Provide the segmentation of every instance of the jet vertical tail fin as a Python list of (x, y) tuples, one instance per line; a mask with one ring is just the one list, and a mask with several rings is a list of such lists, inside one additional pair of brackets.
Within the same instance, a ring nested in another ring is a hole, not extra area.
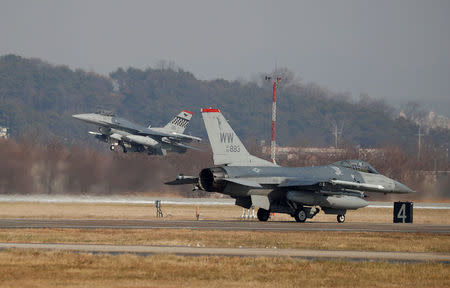
[(215, 165), (252, 166), (277, 166), (275, 164), (263, 159), (251, 155), (246, 149), (227, 121), (218, 109), (201, 109), (202, 113), (203, 119), (207, 132), (212, 150), (213, 150), (213, 159)]
[(164, 127), (165, 129), (178, 133), (182, 134), (189, 123), (193, 115), (193, 113), (189, 111), (185, 110), (183, 110), (176, 116), (167, 124)]

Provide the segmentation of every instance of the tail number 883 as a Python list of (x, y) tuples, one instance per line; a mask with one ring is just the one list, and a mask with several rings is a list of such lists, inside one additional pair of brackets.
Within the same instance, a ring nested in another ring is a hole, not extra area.
[(227, 145), (226, 150), (228, 152), (234, 153), (239, 152), (240, 152), (240, 146), (238, 145)]

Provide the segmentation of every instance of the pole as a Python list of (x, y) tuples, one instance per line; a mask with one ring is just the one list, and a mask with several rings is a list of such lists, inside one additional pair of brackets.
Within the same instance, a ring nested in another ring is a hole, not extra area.
[(421, 142), (421, 138), (423, 135), (421, 132), (421, 127), (419, 124), (419, 131), (417, 135), (418, 135), (418, 160), (420, 160), (421, 156), (421, 148), (422, 144)]
[(335, 123), (335, 129), (334, 133), (335, 139), (335, 149), (339, 148), (338, 147), (338, 142), (337, 144), (338, 140), (338, 130), (337, 123)]
[(271, 161), (272, 163), (276, 163), (276, 158), (275, 160), (276, 154), (276, 96), (277, 84), (277, 80), (276, 78), (273, 84), (273, 96), (272, 115), (272, 129), (271, 148)]

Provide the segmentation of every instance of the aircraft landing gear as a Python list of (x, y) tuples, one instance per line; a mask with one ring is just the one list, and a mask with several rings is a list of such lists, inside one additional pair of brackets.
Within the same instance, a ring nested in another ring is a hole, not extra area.
[(111, 145), (110, 148), (111, 151), (115, 151), (116, 146), (115, 145)]
[(270, 211), (268, 210), (264, 210), (266, 209), (259, 208), (257, 212), (257, 217), (259, 221), (266, 221), (268, 220), (270, 216)]
[(341, 214), (339, 215), (337, 215), (337, 222), (340, 223), (344, 223), (345, 219), (345, 215)]
[(307, 218), (307, 214), (305, 210), (301, 208), (299, 209), (295, 212), (295, 213), (294, 217), (296, 221), (301, 223), (305, 222)]

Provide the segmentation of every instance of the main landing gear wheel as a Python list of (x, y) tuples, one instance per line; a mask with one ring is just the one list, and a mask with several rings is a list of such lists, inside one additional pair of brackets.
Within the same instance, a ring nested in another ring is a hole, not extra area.
[(340, 223), (344, 223), (345, 219), (345, 215), (337, 215), (337, 222)]
[(270, 215), (270, 211), (260, 208), (259, 208), (257, 212), (257, 217), (259, 221), (266, 221), (268, 220)]
[(297, 210), (294, 217), (297, 222), (301, 222), (302, 223), (306, 221), (307, 217), (306, 211), (304, 209), (301, 209)]
[(113, 145), (111, 145), (110, 148), (111, 151), (115, 151), (115, 146)]

